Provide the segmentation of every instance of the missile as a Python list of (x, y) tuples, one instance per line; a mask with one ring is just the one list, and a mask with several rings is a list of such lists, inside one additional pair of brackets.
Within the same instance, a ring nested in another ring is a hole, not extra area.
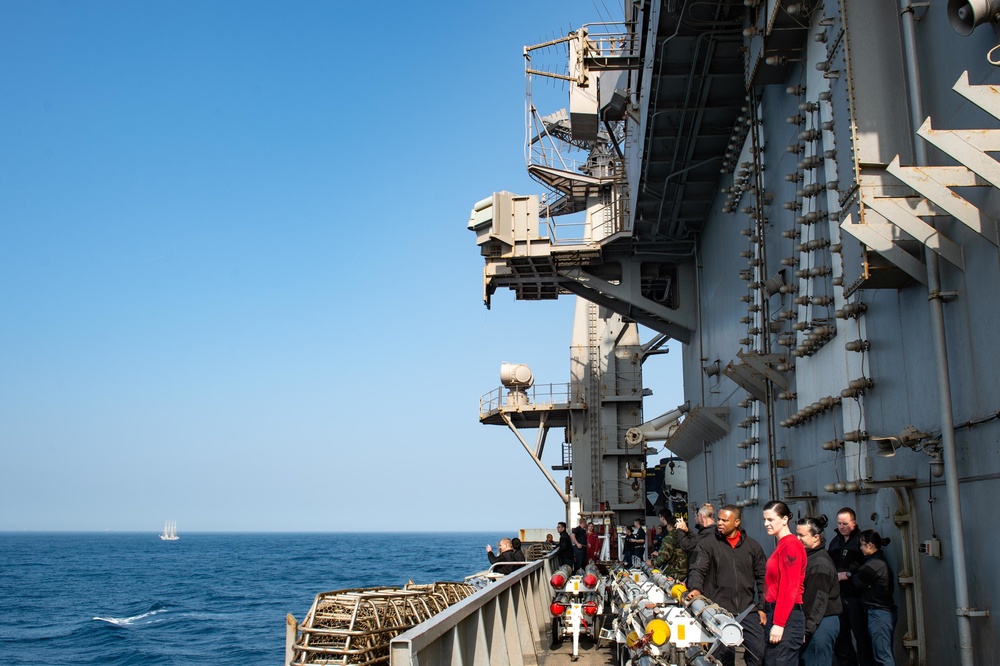
[(600, 570), (593, 564), (588, 564), (585, 570), (585, 572), (582, 578), (582, 583), (584, 587), (592, 589), (596, 588), (600, 580)]
[(572, 566), (567, 564), (562, 566), (554, 573), (550, 579), (550, 585), (555, 589), (562, 589), (573, 574), (573, 570)]
[(699, 596), (692, 599), (685, 599), (688, 590), (685, 585), (678, 583), (671, 588), (671, 596), (682, 603), (687, 609), (711, 634), (715, 636), (727, 647), (734, 647), (740, 645), (743, 639), (743, 627), (730, 613), (704, 596)]

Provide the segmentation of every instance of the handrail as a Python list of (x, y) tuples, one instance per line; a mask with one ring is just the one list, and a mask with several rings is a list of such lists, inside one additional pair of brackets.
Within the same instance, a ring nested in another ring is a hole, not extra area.
[(395, 666), (416, 666), (420, 664), (453, 663), (454, 654), (462, 655), (465, 666), (487, 666), (491, 663), (507, 663), (514, 666), (537, 662), (543, 647), (543, 632), (548, 622), (552, 592), (548, 582), (551, 576), (553, 557), (548, 557), (528, 563), (518, 571), (507, 575), (428, 620), (398, 636), (390, 641), (390, 665)]
[(531, 563), (527, 561), (509, 561), (505, 562), (494, 562), (487, 571), (487, 573), (494, 573), (498, 574), (502, 572), (496, 568), (499, 567), (513, 567), (514, 569), (525, 566)]
[(635, 31), (629, 29), (629, 25), (624, 22), (597, 22), (584, 24), (581, 29), (586, 30), (590, 57), (616, 57), (638, 55), (639, 49), (639, 39)]
[[(528, 404), (537, 405), (569, 405), (572, 401), (572, 388), (570, 383), (550, 383), (546, 384), (537, 384), (527, 389), (528, 399)], [(509, 389), (501, 386), (480, 397), (480, 417), (499, 409), (505, 405)]]

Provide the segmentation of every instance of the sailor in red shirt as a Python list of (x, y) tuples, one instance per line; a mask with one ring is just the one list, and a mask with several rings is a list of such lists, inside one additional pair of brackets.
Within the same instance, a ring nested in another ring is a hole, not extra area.
[(799, 662), (799, 652), (803, 644), (805, 623), (802, 603), (807, 557), (806, 551), (789, 527), (791, 513), (785, 502), (772, 501), (764, 506), (763, 515), (766, 532), (777, 538), (777, 546), (767, 561), (765, 576), (765, 611), (768, 617), (765, 632), (769, 638), (764, 657), (764, 666), (797, 666)]

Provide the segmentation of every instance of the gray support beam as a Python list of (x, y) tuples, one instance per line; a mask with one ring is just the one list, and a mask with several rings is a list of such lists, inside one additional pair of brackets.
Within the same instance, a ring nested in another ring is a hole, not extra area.
[(848, 214), (841, 225), (841, 229), (887, 259), (914, 279), (923, 284), (927, 284), (926, 268), (924, 264), (895, 244), (895, 225), (887, 223), (873, 223), (869, 221), (865, 223), (854, 224), (852, 215)]
[(509, 416), (506, 412), (501, 412), (501, 416), (518, 440), (560, 497), (565, 505), (569, 505), (569, 496), (560, 488), (551, 475), (520, 433)]
[(694, 279), (678, 276), (678, 288), (681, 294), (679, 299), (683, 306), (674, 310), (641, 295), (639, 274), (640, 266), (634, 262), (624, 263), (621, 282), (616, 284), (589, 273), (582, 267), (560, 268), (559, 275), (563, 278), (561, 286), (589, 301), (604, 306), (630, 320), (635, 321), (681, 342), (688, 343), (696, 326)]

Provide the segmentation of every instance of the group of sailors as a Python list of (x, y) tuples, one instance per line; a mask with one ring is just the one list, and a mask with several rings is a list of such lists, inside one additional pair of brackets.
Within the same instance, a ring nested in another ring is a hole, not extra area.
[[(837, 513), (836, 536), (826, 545), (827, 516), (807, 517), (795, 521), (786, 503), (772, 500), (763, 507), (762, 516), (766, 533), (777, 540), (771, 556), (742, 528), (742, 509), (734, 505), (723, 506), (716, 516), (713, 504), (703, 504), (697, 511), (695, 529), (690, 529), (684, 519), (664, 510), (659, 513), (660, 527), (651, 538), (649, 558), (643, 561), (664, 575), (687, 583), (688, 597), (703, 595), (742, 620), (744, 657), (746, 666), (894, 666), (893, 638), (897, 617), (894, 595), (894, 574), (881, 549), (890, 541), (874, 530), (859, 530), (854, 510), (846, 506)], [(578, 570), (598, 557), (599, 538), (592, 523), (584, 519), (569, 532), (564, 522), (557, 523), (558, 541), (547, 538), (560, 565), (569, 564)], [(626, 564), (633, 565), (643, 559), (647, 538), (640, 519), (635, 521), (634, 530), (626, 532), (621, 553)], [(485, 548), (491, 564), (525, 562), (519, 539), (501, 539), (497, 555), (488, 544)], [(735, 652), (723, 647), (714, 654), (726, 666), (735, 664)]]
[[(762, 516), (766, 532), (777, 540), (770, 557), (742, 528), (742, 509), (733, 505), (724, 506), (713, 521), (714, 507), (704, 504), (698, 512), (696, 533), (688, 529), (683, 520), (660, 513), (662, 541), (648, 564), (668, 576), (687, 581), (690, 596), (705, 595), (737, 617), (744, 613), (744, 662), (749, 665), (815, 666), (894, 665), (893, 638), (896, 621), (893, 574), (881, 548), (889, 542), (873, 530), (858, 530), (855, 512), (847, 506), (837, 513), (837, 534), (827, 547), (825, 538), (826, 516), (808, 517), (795, 521), (786, 503), (774, 500), (764, 506)], [(723, 664), (734, 664), (735, 654), (725, 649), (716, 655)]]
[[(795, 521), (786, 503), (775, 500), (764, 505), (762, 516), (766, 532), (777, 540), (771, 556), (742, 528), (742, 509), (732, 504), (721, 507), (716, 518), (714, 506), (706, 503), (697, 511), (695, 529), (690, 529), (684, 520), (665, 510), (659, 513), (660, 527), (650, 541), (650, 554), (644, 563), (679, 581), (686, 581), (690, 596), (704, 595), (740, 619), (744, 628), (743, 659), (748, 666), (847, 666), (894, 665), (893, 637), (897, 616), (893, 598), (894, 576), (881, 548), (889, 542), (875, 531), (858, 529), (855, 512), (847, 506), (838, 512), (836, 536), (826, 545), (827, 516), (808, 517)], [(586, 521), (581, 519), (581, 526), (568, 535), (564, 523), (558, 524), (559, 542), (556, 546), (559, 562), (580, 568), (588, 561), (586, 543), (575, 533), (588, 534)], [(646, 541), (640, 520), (630, 535), (626, 533), (622, 553), (632, 565), (642, 558)], [(714, 655), (726, 666), (735, 664), (736, 652), (722, 647)]]

